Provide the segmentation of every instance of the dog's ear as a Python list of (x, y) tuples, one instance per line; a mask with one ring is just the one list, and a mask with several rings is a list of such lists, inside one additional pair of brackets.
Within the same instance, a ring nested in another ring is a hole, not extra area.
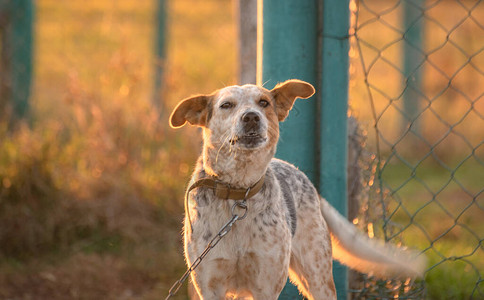
[(185, 99), (179, 103), (172, 113), (170, 117), (170, 124), (172, 128), (177, 128), (183, 126), (187, 122), (193, 125), (206, 126), (208, 115), (208, 108), (211, 96), (207, 95), (198, 95)]
[(292, 108), (294, 103), (297, 98), (301, 98), (305, 99), (311, 97), (315, 92), (314, 87), (310, 84), (306, 82), (300, 80), (292, 79), (278, 84), (275, 88), (270, 91), (275, 100), (276, 104), (276, 111), (278, 119), (281, 122), (288, 116), (289, 112)]

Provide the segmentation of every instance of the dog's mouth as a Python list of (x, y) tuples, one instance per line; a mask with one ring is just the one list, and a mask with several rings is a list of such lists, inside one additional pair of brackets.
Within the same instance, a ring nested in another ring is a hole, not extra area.
[(256, 132), (250, 132), (245, 134), (237, 136), (236, 136), (230, 140), (231, 145), (239, 144), (244, 147), (247, 148), (255, 148), (263, 144), (267, 139), (267, 138)]

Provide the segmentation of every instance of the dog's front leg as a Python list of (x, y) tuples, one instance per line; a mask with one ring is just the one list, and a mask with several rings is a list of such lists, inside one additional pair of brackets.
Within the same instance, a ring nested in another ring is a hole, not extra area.
[[(218, 257), (217, 252), (221, 249), (215, 249), (208, 254), (208, 256), (204, 258), (195, 270), (191, 274), (192, 281), (200, 300), (212, 299), (217, 300), (225, 298), (231, 284), (230, 279), (235, 269), (234, 261)], [(206, 241), (197, 235), (192, 235), (188, 228), (185, 228), (185, 254), (189, 265), (196, 260), (206, 247)], [(197, 228), (197, 232), (201, 232), (201, 228)]]
[(192, 281), (197, 291), (200, 300), (214, 299), (218, 300), (221, 299), (225, 299), (231, 285), (231, 273), (225, 268), (229, 267), (229, 261), (222, 259), (216, 259), (214, 260), (209, 260), (203, 261), (203, 266), (201, 265), (192, 275)]
[(267, 237), (266, 241), (259, 240), (260, 236), (255, 235), (250, 241), (257, 246), (238, 259), (237, 269), (238, 267), (237, 277), (238, 285), (241, 289), (249, 291), (255, 300), (277, 299), (287, 280), (289, 267), (291, 242), (290, 237), (290, 230), (280, 230), (261, 232), (261, 236)]
[(260, 278), (258, 288), (252, 289), (253, 300), (262, 300), (266, 299), (271, 300), (276, 300), (281, 292), (287, 280), (288, 272), (283, 271), (279, 274), (273, 274), (273, 278)]
[(245, 299), (246, 296), (251, 295), (253, 300), (276, 300), (283, 288), (288, 275), (288, 259), (283, 259), (275, 264), (273, 260), (270, 265), (266, 266), (265, 269), (248, 270), (252, 268), (237, 266), (231, 261), (223, 259), (214, 259), (216, 260), (204, 261), (192, 276), (192, 280), (198, 293), (200, 300), (213, 299)]

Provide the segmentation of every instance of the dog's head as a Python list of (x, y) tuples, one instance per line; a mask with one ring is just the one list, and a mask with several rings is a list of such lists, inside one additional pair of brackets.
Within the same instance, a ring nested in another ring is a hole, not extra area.
[(182, 127), (186, 122), (200, 126), (204, 129), (204, 141), (219, 149), (226, 144), (230, 149), (245, 150), (252, 150), (276, 146), (279, 134), (279, 122), (283, 121), (287, 116), (297, 98), (308, 98), (314, 94), (315, 90), (311, 84), (298, 80), (289, 80), (277, 85), (274, 89), (270, 90), (255, 85), (233, 86), (226, 87), (208, 95), (199, 95), (188, 98), (179, 103), (170, 117), (170, 125), (174, 128)]

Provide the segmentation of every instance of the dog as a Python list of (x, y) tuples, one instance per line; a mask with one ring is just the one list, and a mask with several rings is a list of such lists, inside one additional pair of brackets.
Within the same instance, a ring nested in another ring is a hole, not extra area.
[[(203, 149), (192, 176), (185, 210), (184, 233), (184, 249), (186, 261), (189, 266), (197, 259), (221, 228), (233, 216), (234, 210), (243, 217), (234, 224), (232, 230), (224, 236), (191, 274), (191, 279), (200, 299), (277, 299), (285, 284), (288, 276), (307, 299), (337, 299), (332, 274), (332, 258), (358, 271), (380, 277), (416, 277), (423, 273), (424, 259), (411, 252), (401, 250), (393, 246), (380, 244), (361, 233), (332, 207), (317, 191), (305, 174), (292, 165), (274, 157), (279, 136), (279, 122), (284, 121), (297, 98), (308, 99), (316, 91), (310, 83), (294, 79), (279, 84), (271, 90), (255, 85), (231, 86), (220, 89), (211, 94), (190, 97), (180, 102), (170, 116), (170, 124), (174, 129), (182, 126), (187, 122), (203, 129)], [(243, 198), (245, 207), (240, 205)]]

